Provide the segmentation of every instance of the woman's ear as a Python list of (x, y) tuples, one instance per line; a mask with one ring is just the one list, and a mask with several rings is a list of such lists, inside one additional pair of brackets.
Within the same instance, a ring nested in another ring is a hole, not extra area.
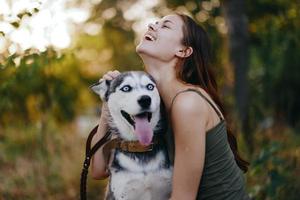
[(188, 48), (178, 50), (175, 55), (178, 57), (183, 58), (189, 57), (193, 52), (193, 48), (191, 47), (186, 47)]

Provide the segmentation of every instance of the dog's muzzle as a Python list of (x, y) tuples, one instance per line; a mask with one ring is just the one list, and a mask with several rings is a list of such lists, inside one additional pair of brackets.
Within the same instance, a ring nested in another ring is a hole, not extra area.
[(134, 127), (135, 127), (135, 117), (141, 117), (139, 118), (146, 117), (147, 117), (148, 121), (149, 122), (150, 122), (152, 117), (152, 113), (150, 112), (143, 112), (134, 116), (131, 115), (126, 112), (127, 111), (121, 110), (121, 113), (122, 115), (128, 122), (130, 124)]

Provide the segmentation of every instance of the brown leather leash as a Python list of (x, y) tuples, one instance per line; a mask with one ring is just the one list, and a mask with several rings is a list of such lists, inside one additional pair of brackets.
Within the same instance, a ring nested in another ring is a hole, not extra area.
[(109, 131), (105, 134), (103, 138), (101, 138), (91, 149), (91, 143), (93, 136), (97, 133), (98, 125), (90, 132), (90, 133), (87, 139), (86, 146), (86, 151), (85, 158), (81, 175), (80, 186), (80, 199), (82, 200), (86, 200), (86, 185), (87, 179), (88, 169), (90, 165), (91, 158), (99, 148), (107, 142), (111, 136), (111, 132)]
[(106, 163), (108, 163), (107, 159), (109, 154), (112, 149), (119, 149), (126, 152), (139, 153), (152, 151), (156, 145), (163, 145), (163, 143), (160, 137), (161, 136), (158, 136), (154, 135), (152, 143), (146, 146), (141, 145), (138, 141), (125, 141), (120, 138), (116, 138), (109, 140), (110, 139), (112, 135), (111, 131), (108, 131), (91, 149), (91, 143), (93, 136), (97, 133), (98, 125), (90, 132), (90, 133), (87, 139), (86, 146), (86, 151), (85, 158), (81, 175), (80, 188), (80, 199), (82, 200), (86, 200), (86, 185), (87, 181), (88, 169), (90, 165), (90, 162), (92, 157), (95, 153), (101, 146), (105, 145), (103, 148), (103, 152), (105, 159)]

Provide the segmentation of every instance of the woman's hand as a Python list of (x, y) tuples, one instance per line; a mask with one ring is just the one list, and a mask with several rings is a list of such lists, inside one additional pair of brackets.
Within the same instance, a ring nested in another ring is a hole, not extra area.
[(99, 81), (100, 82), (104, 80), (112, 80), (117, 77), (120, 73), (118, 70), (113, 70), (115, 71), (109, 71), (105, 74), (103, 76)]
[[(118, 70), (113, 70), (115, 71), (109, 71), (103, 75), (103, 77), (98, 81), (101, 82), (105, 80), (112, 80), (117, 77), (120, 73)], [(109, 114), (107, 103), (108, 102), (103, 102), (102, 105), (101, 113), (101, 117), (104, 118), (104, 122), (107, 122), (107, 118)]]

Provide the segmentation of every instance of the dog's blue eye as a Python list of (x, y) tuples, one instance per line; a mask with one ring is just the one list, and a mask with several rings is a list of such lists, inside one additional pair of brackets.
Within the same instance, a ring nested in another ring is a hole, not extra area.
[(132, 89), (132, 87), (128, 85), (124, 85), (126, 86), (123, 86), (120, 90), (124, 92), (130, 92)]
[(153, 84), (149, 84), (146, 86), (148, 90), (153, 90), (154, 89), (154, 85)]

